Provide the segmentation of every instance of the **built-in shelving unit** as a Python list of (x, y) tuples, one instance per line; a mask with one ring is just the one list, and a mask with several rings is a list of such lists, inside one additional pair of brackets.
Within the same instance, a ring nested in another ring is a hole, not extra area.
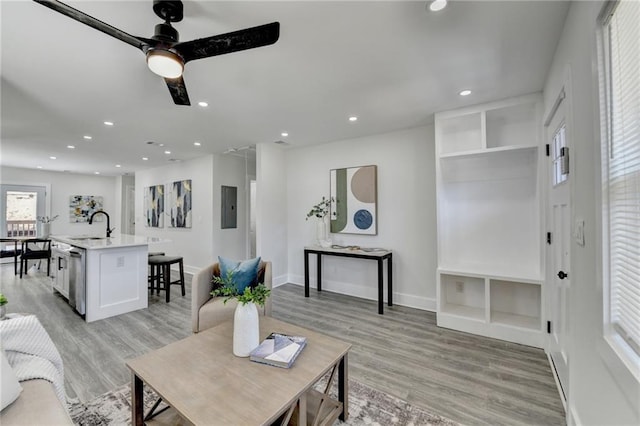
[(437, 275), (438, 325), (459, 330), (534, 346), (542, 347), (542, 317), (543, 277), (540, 186), (541, 97), (536, 94), (435, 114), (438, 223), (438, 270)]

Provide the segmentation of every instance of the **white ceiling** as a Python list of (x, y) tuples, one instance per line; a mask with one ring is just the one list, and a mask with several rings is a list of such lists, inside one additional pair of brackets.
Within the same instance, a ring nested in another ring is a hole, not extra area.
[[(1, 165), (51, 170), (116, 175), (167, 164), (168, 160), (184, 160), (228, 149), (283, 139), (293, 147), (382, 133), (430, 123), (434, 112), (541, 90), (568, 10), (568, 1), (452, 1), (441, 13), (428, 12), (424, 2), (322, 1), (212, 1), (184, 2), (185, 20), (175, 24), (182, 42), (279, 20), (281, 26), (280, 39), (275, 45), (187, 63), (184, 77), (193, 106), (175, 106), (162, 79), (149, 71), (141, 51), (29, 0), (1, 2)], [(160, 19), (152, 12), (152, 0), (140, 1), (67, 1), (71, 6), (136, 36), (150, 37)], [(473, 89), (472, 96), (459, 97), (459, 90)], [(195, 105), (200, 99), (209, 102), (207, 109)], [(112, 128), (102, 124), (106, 119), (116, 123)], [(346, 118), (356, 114), (360, 119), (353, 123)], [(147, 145), (149, 140), (166, 146)], [(94, 138), (89, 142), (82, 138), (87, 134)]]

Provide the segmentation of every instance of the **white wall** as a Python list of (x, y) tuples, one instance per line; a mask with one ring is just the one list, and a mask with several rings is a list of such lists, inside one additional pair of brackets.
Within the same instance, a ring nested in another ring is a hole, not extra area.
[(272, 143), (257, 144), (256, 161), (256, 178), (257, 182), (256, 207), (256, 253), (264, 259), (272, 262), (273, 287), (288, 282), (289, 265), (287, 255), (287, 233), (288, 211), (286, 162), (284, 150), (279, 146)]
[(585, 222), (585, 246), (571, 245), (571, 259), (572, 288), (570, 294), (570, 305), (568, 419), (569, 424), (600, 425), (640, 425), (640, 385), (632, 378), (629, 372), (614, 376), (615, 364), (605, 363), (607, 352), (603, 336), (603, 297), (600, 265), (602, 261), (601, 246), (598, 239), (601, 202), (597, 195), (600, 179), (600, 148), (599, 109), (596, 46), (596, 20), (603, 3), (599, 2), (573, 2), (545, 85), (545, 112), (549, 110), (565, 80), (566, 70), (570, 68), (572, 116), (573, 129), (572, 186), (573, 216), (583, 218)]
[[(391, 133), (288, 150), (286, 154), (287, 227), (289, 282), (304, 285), (304, 269), (303, 246), (315, 244), (315, 220), (305, 221), (307, 212), (325, 196), (329, 197), (329, 173), (331, 169), (376, 164), (378, 175), (378, 236), (342, 234), (330, 234), (334, 244), (393, 249), (393, 277), (394, 303), (430, 310), (436, 310), (436, 231), (434, 141), (434, 126), (425, 126)], [(377, 300), (377, 269), (376, 262), (334, 257), (323, 257), (323, 289), (370, 299)], [(310, 258), (310, 282), (312, 287), (316, 286), (315, 257)]]
[[(203, 157), (166, 166), (137, 172), (135, 177), (136, 191), (136, 235), (158, 237), (170, 240), (170, 242), (149, 244), (149, 251), (163, 251), (168, 255), (178, 255), (183, 257), (185, 271), (194, 272), (206, 265), (210, 264), (213, 258), (213, 213), (214, 201), (212, 196), (213, 192), (213, 154)], [(164, 184), (166, 197), (168, 187), (173, 181), (192, 179), (192, 228), (172, 228), (168, 226), (170, 221), (168, 200), (165, 198), (165, 216), (163, 228), (152, 228), (146, 226), (144, 203), (144, 189), (150, 186)]]
[(47, 216), (60, 215), (51, 225), (51, 235), (74, 235), (87, 234), (104, 236), (106, 232), (106, 221), (98, 222), (91, 225), (84, 223), (71, 223), (69, 219), (69, 201), (71, 195), (91, 195), (103, 197), (103, 208), (110, 216), (112, 228), (119, 214), (116, 208), (116, 178), (93, 175), (81, 175), (70, 173), (8, 167), (2, 167), (1, 175), (3, 184), (46, 185), (50, 185), (50, 192), (47, 196)]

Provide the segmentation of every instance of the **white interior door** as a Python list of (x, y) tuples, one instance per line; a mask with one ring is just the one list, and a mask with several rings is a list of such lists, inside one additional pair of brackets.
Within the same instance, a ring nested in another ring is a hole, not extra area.
[(571, 275), (569, 269), (570, 264), (571, 222), (569, 159), (570, 150), (569, 137), (566, 126), (564, 106), (562, 101), (546, 128), (546, 139), (549, 146), (549, 155), (547, 163), (549, 189), (548, 187), (547, 219), (550, 235), (547, 235), (546, 272), (548, 321), (550, 321), (550, 334), (548, 350), (565, 398), (568, 384), (569, 364), (568, 343)]

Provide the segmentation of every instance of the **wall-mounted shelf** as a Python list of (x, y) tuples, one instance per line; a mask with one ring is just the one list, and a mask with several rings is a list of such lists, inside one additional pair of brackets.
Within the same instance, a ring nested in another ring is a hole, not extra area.
[(541, 99), (538, 94), (520, 97), (436, 114), (436, 167), (438, 218), (438, 270), (437, 274), (438, 306), (437, 324), (441, 326), (542, 348), (543, 250), (541, 223), (542, 212), (540, 198), (541, 165), (540, 136), (542, 130), (540, 113)]

